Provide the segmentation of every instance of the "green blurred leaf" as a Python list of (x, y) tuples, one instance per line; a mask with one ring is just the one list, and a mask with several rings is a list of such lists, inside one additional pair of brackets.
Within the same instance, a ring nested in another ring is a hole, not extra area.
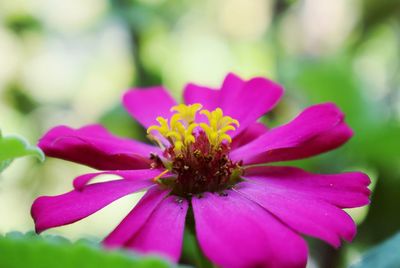
[(4, 97), (7, 103), (11, 106), (17, 111), (24, 115), (29, 114), (40, 106), (40, 104), (36, 101), (19, 81), (13, 81), (13, 82), (8, 85), (7, 84), (6, 90), (4, 93)]
[(399, 21), (400, 17), (400, 1), (396, 0), (383, 0), (379, 1), (373, 0), (365, 0), (360, 2), (362, 5), (362, 12), (358, 27), (362, 30), (360, 37), (359, 37), (361, 42), (365, 36), (368, 36), (374, 28), (388, 21), (395, 19)]
[(141, 125), (132, 118), (124, 109), (119, 103), (118, 105), (113, 108), (102, 115), (99, 122), (114, 134), (120, 136), (142, 141), (147, 142), (149, 141), (146, 137), (146, 132)]
[(35, 156), (42, 161), (44, 160), (44, 155), (40, 148), (30, 145), (24, 138), (17, 136), (2, 136), (1, 131), (0, 132), (0, 173), (11, 164), (14, 158), (16, 158), (31, 155)]
[(4, 161), (0, 161), (0, 173), (11, 164), (12, 160), (6, 160)]
[[(318, 60), (314, 59), (302, 59), (297, 62), (296, 69), (292, 76), (288, 78), (288, 84), (292, 90), (292, 94), (296, 92), (300, 89), (302, 93), (306, 95), (307, 103), (311, 103), (334, 102), (345, 112), (347, 120), (352, 127), (361, 127), (370, 123), (369, 121), (374, 118), (372, 113), (361, 93), (362, 93), (359, 83), (352, 69), (351, 60), (345, 56), (338, 55), (335, 59)], [(368, 122), (363, 121), (368, 119)]]
[(0, 237), (0, 267), (15, 268), (23, 268), (27, 267), (34, 268), (52, 268), (56, 267), (60, 268), (79, 267), (83, 268), (90, 267), (97, 268), (101, 267), (104, 268), (111, 267), (116, 268), (129, 267), (142, 268), (173, 267), (170, 263), (157, 257), (152, 256), (140, 257), (128, 252), (120, 251), (106, 251), (92, 245), (86, 241), (79, 241), (75, 243), (71, 243), (66, 239), (58, 236), (44, 237), (31, 233), (23, 234), (15, 232)]
[(28, 14), (23, 14), (19, 13), (21, 14), (12, 14), (6, 17), (4, 23), (7, 27), (13, 31), (18, 34), (22, 34), (26, 32), (33, 31), (39, 31), (43, 28), (39, 19), (35, 17)]
[(364, 254), (359, 262), (351, 266), (351, 268), (373, 268), (377, 267), (382, 268), (389, 268), (400, 267), (400, 232), (388, 240), (381, 244), (371, 249)]
[(192, 264), (199, 268), (210, 268), (214, 267), (212, 263), (205, 257), (201, 250), (194, 233), (193, 232), (192, 228), (185, 228), (183, 246), (183, 250), (181, 260), (184, 263)]
[(0, 131), (0, 167), (4, 168), (4, 167), (8, 165), (12, 159), (24, 156), (32, 155), (35, 156), (42, 161), (44, 160), (44, 155), (42, 151), (38, 147), (30, 145), (24, 138), (18, 136), (12, 135), (6, 136), (2, 136)]

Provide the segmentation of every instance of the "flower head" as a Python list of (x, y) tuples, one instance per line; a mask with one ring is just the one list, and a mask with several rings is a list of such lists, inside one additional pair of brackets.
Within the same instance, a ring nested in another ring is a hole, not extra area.
[[(154, 155), (152, 166), (154, 168), (165, 169), (163, 175), (169, 172), (173, 174), (172, 178), (161, 179), (157, 176), (154, 180), (160, 184), (172, 189), (172, 194), (183, 197), (190, 197), (195, 194), (201, 194), (205, 192), (213, 192), (222, 191), (234, 185), (239, 179), (241, 167), (239, 162), (234, 162), (229, 159), (229, 145), (232, 141), (231, 137), (226, 133), (229, 131), (234, 131), (239, 125), (238, 121), (228, 116), (224, 116), (222, 110), (218, 108), (211, 112), (205, 109), (201, 110), (202, 105), (197, 103), (190, 105), (181, 104), (170, 108), (174, 113), (169, 120), (161, 117), (157, 119), (159, 125), (150, 126), (146, 131), (151, 135), (151, 139), (156, 140), (159, 145), (163, 144), (157, 137), (158, 133), (165, 142), (165, 149), (162, 155), (158, 156)], [(205, 115), (209, 123), (196, 123), (196, 115), (198, 111), (200, 115)]]
[[(123, 102), (129, 113), (146, 128), (149, 138), (159, 146), (154, 146), (114, 136), (100, 125), (92, 125), (77, 129), (61, 126), (53, 128), (40, 141), (39, 145), (47, 155), (91, 166), (102, 171), (79, 176), (74, 181), (74, 190), (59, 196), (39, 197), (32, 206), (32, 214), (38, 232), (54, 227), (72, 223), (90, 215), (117, 199), (136, 191), (147, 190), (146, 194), (125, 218), (104, 240), (106, 247), (125, 247), (141, 252), (158, 253), (178, 262), (181, 252), (183, 232), (188, 217), (193, 217), (197, 240), (206, 257), (220, 267), (304, 267), (307, 260), (307, 246), (300, 234), (317, 237), (336, 247), (340, 246), (342, 239), (351, 241), (356, 231), (355, 222), (341, 209), (362, 206), (369, 203), (368, 176), (358, 172), (324, 175), (310, 173), (294, 167), (274, 166), (269, 163), (305, 158), (331, 150), (345, 143), (352, 136), (352, 130), (344, 123), (344, 116), (334, 104), (328, 103), (311, 106), (286, 125), (269, 129), (256, 120), (273, 108), (283, 93), (282, 87), (269, 80), (260, 77), (245, 81), (230, 73), (224, 81), (220, 90), (189, 84), (184, 91), (185, 104), (177, 104), (163, 87), (130, 90), (124, 96)], [(122, 178), (114, 181), (91, 183), (92, 179), (101, 174), (113, 174)]]

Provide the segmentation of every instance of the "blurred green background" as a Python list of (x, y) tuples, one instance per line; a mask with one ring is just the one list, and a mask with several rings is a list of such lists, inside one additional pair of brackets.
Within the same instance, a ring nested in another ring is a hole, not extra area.
[[(308, 0), (298, 1), (244, 0), (169, 1), (165, 0), (12, 0), (0, 0), (0, 128), (4, 134), (21, 134), (34, 144), (47, 129), (63, 123), (75, 127), (100, 121), (118, 135), (144, 139), (144, 131), (132, 121), (120, 105), (121, 94), (130, 87), (164, 84), (179, 100), (184, 85), (189, 81), (212, 86), (219, 86), (226, 73), (232, 71), (245, 78), (259, 75), (268, 77), (284, 85), (286, 92), (282, 102), (265, 120), (271, 126), (286, 122), (305, 107), (319, 102), (334, 101), (346, 112), (348, 122), (355, 131), (355, 137), (342, 148), (334, 152), (296, 163), (313, 172), (340, 172), (346, 170), (361, 170), (368, 173), (374, 182), (371, 207), (349, 211), (360, 225), (358, 235), (352, 244), (346, 244), (338, 251), (313, 239), (309, 239), (311, 250), (310, 267), (345, 267), (357, 260), (362, 252), (396, 233), (400, 226), (400, 0)], [(56, 195), (71, 189), (72, 178), (91, 169), (59, 160), (47, 159), (45, 165), (28, 158), (19, 160), (2, 174), (0, 180), (0, 235), (12, 231), (26, 231), (34, 229), (29, 211), (32, 201), (39, 195)], [(137, 194), (119, 200), (102, 211), (76, 224), (51, 230), (46, 233), (62, 235), (73, 240), (82, 237), (103, 237), (123, 218), (141, 194)]]

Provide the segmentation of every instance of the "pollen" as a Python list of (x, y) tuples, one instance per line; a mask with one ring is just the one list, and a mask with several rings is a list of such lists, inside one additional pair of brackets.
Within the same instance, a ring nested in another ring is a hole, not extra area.
[[(230, 136), (227, 132), (236, 130), (239, 126), (239, 122), (231, 117), (224, 115), (222, 109), (217, 108), (213, 111), (203, 109), (201, 104), (196, 103), (190, 105), (180, 104), (171, 108), (171, 112), (175, 113), (168, 119), (159, 116), (156, 120), (160, 124), (151, 126), (146, 130), (151, 138), (159, 144), (164, 140), (169, 143), (167, 147), (173, 147), (176, 154), (180, 154), (183, 150), (187, 150), (196, 140), (196, 138), (201, 131), (203, 131), (208, 139), (210, 146), (215, 149), (219, 148), (222, 143), (231, 143), (232, 140)], [(196, 118), (199, 114), (204, 115), (207, 119), (209, 123), (196, 123)]]
[[(200, 195), (207, 191), (220, 193), (227, 189), (239, 181), (242, 173), (241, 162), (234, 162), (229, 158), (230, 144), (233, 141), (228, 131), (235, 131), (239, 126), (239, 122), (231, 117), (224, 114), (221, 108), (217, 108), (212, 111), (206, 109), (202, 109), (202, 104), (196, 104), (189, 105), (180, 104), (171, 108), (172, 113), (170, 118), (157, 117), (158, 125), (150, 126), (147, 130), (149, 136), (165, 149), (162, 154), (158, 155), (151, 154), (152, 167), (157, 169), (164, 170), (160, 175), (155, 177), (153, 181), (163, 186), (171, 189), (173, 194), (185, 198), (190, 198), (194, 195)], [(163, 176), (168, 172), (172, 175), (167, 178)]]

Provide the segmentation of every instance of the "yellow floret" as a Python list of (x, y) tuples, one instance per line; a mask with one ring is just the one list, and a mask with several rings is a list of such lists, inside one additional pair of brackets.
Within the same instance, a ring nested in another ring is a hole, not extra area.
[(160, 135), (168, 140), (174, 147), (176, 152), (180, 152), (183, 148), (185, 146), (191, 143), (195, 142), (195, 138), (193, 134), (194, 129), (199, 125), (194, 123), (197, 112), (202, 108), (201, 104), (197, 104), (189, 105), (180, 104), (171, 108), (171, 111), (176, 112), (169, 120), (158, 116), (157, 120), (160, 125), (155, 125), (151, 126), (147, 129), (147, 133), (151, 135), (152, 138), (159, 142), (159, 139), (152, 134), (153, 131), (157, 131)]
[(232, 140), (230, 136), (225, 132), (236, 130), (236, 127), (239, 127), (239, 122), (229, 116), (224, 116), (222, 109), (218, 108), (211, 112), (207, 110), (200, 111), (200, 114), (204, 114), (208, 118), (209, 124), (201, 123), (200, 126), (204, 131), (208, 137), (209, 141), (213, 146), (217, 147), (224, 141), (230, 143)]
[[(160, 117), (157, 118), (159, 125), (155, 125), (151, 126), (147, 129), (147, 133), (150, 134), (153, 139), (160, 143), (160, 140), (152, 134), (156, 130), (160, 135), (168, 140), (174, 148), (175, 152), (179, 153), (187, 146), (195, 141), (194, 130), (199, 126), (205, 133), (211, 145), (216, 148), (224, 141), (229, 143), (233, 140), (231, 138), (227, 133), (228, 131), (232, 131), (239, 127), (239, 122), (236, 120), (228, 116), (224, 116), (222, 109), (218, 108), (211, 112), (205, 109), (201, 110), (202, 105), (197, 103), (190, 105), (181, 104), (171, 108), (171, 111), (174, 112), (170, 120)], [(196, 116), (198, 111), (206, 116), (209, 122), (208, 124), (204, 123), (199, 124), (195, 123)]]
[(190, 105), (180, 104), (171, 108), (171, 111), (176, 112), (178, 112), (173, 116), (177, 115), (179, 119), (188, 124), (194, 123), (196, 114), (202, 107), (202, 105), (198, 103)]

